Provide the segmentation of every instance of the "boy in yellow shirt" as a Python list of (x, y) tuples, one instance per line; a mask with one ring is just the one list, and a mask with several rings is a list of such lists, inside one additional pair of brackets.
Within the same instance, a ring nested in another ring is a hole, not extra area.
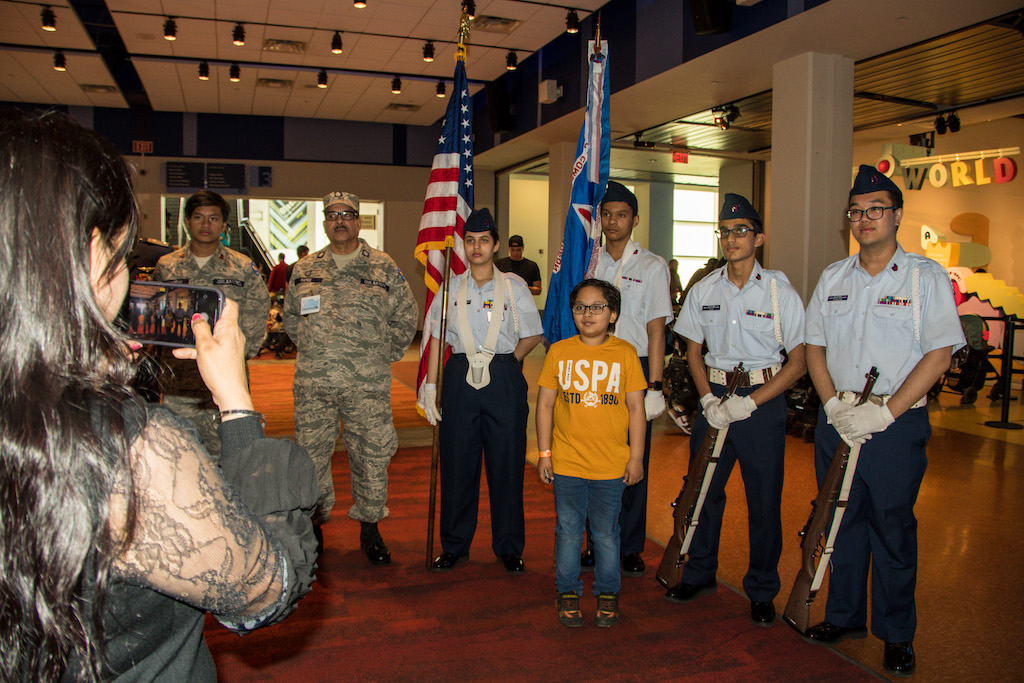
[(619, 515), (624, 487), (642, 481), (646, 420), (644, 401), (647, 382), (634, 347), (607, 332), (618, 317), (621, 299), (618, 289), (603, 280), (587, 279), (576, 286), (569, 297), (579, 335), (553, 344), (549, 349), (540, 375), (536, 418), (539, 454), (538, 469), (541, 482), (554, 484), (556, 512), (556, 583), (559, 622), (573, 628), (584, 624), (578, 600), (583, 589), (579, 553), (588, 516), (595, 550), (594, 594), (599, 597), (595, 625), (608, 628), (618, 622), (618, 594), (620, 586), (620, 540)]

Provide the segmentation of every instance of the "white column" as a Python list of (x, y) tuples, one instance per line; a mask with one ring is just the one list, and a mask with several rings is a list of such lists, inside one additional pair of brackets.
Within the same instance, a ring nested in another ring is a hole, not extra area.
[(766, 257), (769, 267), (783, 270), (806, 302), (809, 298), (823, 269), (831, 263), (848, 255), (848, 227), (844, 218), (852, 176), (853, 60), (839, 55), (805, 53), (773, 65), (772, 157), (770, 205), (771, 211)]

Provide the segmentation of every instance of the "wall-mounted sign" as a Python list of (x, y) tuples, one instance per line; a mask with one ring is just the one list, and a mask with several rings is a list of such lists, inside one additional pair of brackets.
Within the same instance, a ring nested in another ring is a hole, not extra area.
[(887, 147), (876, 163), (876, 167), (889, 178), (896, 172), (901, 172), (906, 190), (921, 190), (926, 181), (934, 188), (950, 187), (955, 188), (973, 185), (1005, 184), (1017, 177), (1017, 163), (1010, 157), (1020, 154), (1020, 147), (1007, 148), (931, 156), (915, 156), (909, 159), (906, 151), (914, 148), (897, 149), (896, 144)]
[(204, 163), (200, 162), (166, 162), (165, 167), (165, 185), (168, 191), (174, 193), (190, 193), (205, 189), (234, 194), (247, 194), (245, 164)]
[(675, 163), (681, 163), (683, 164), (688, 163), (688, 155), (686, 152), (682, 152), (674, 151), (672, 154), (672, 161)]

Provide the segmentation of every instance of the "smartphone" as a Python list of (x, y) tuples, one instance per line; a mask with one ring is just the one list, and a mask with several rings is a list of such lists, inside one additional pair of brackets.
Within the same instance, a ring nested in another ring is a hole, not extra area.
[(144, 344), (153, 344), (174, 347), (195, 347), (195, 339), (191, 329), (191, 319), (195, 313), (204, 314), (212, 328), (223, 311), (224, 293), (215, 287), (135, 280), (130, 282), (129, 292), (122, 307), (118, 323), (132, 338)]

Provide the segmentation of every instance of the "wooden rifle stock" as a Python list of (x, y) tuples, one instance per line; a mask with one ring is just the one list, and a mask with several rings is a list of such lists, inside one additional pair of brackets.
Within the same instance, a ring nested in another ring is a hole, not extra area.
[[(783, 620), (802, 634), (808, 630), (810, 617), (810, 606), (817, 594), (812, 586), (817, 568), (816, 561), (823, 549), (820, 543), (830, 529), (835, 513), (851, 453), (850, 446), (844, 439), (837, 449), (820, 487), (816, 498), (812, 503), (812, 510), (807, 523), (801, 532), (802, 566), (798, 573), (783, 615)], [(861, 405), (867, 401), (878, 377), (877, 368), (872, 367), (866, 378), (866, 383), (856, 405)]]
[[(724, 440), (728, 428), (721, 430), (709, 426), (691, 468), (684, 480), (683, 488), (673, 504), (674, 532), (667, 545), (656, 575), (658, 581), (667, 588), (673, 588), (681, 583), (683, 566), (688, 559), (689, 542), (693, 538), (687, 539), (688, 531), (698, 523), (703, 501), (702, 493), (706, 493), (705, 478), (710, 485), (710, 476), (713, 476), (714, 467), (709, 474), (709, 466), (713, 461), (717, 443), (720, 437)], [(734, 393), (743, 377), (743, 364), (741, 363), (735, 368), (733, 377), (721, 399), (723, 402)]]

